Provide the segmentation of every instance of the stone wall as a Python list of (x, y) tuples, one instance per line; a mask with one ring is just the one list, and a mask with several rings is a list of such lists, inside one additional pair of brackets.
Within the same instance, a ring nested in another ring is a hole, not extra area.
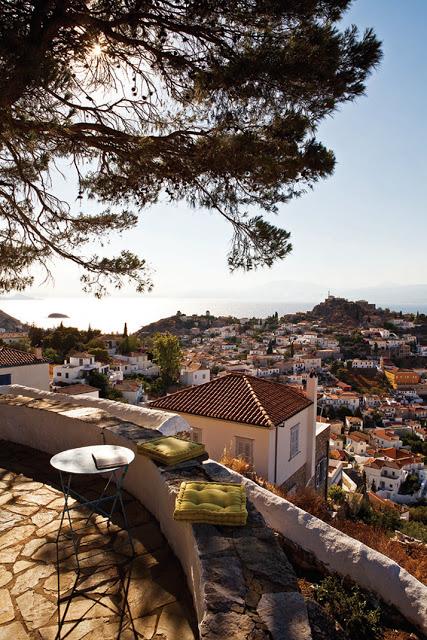
[[(274, 533), (266, 524), (258, 510), (248, 501), (248, 521), (246, 527), (215, 527), (211, 525), (177, 522), (173, 518), (176, 495), (183, 480), (218, 480), (223, 471), (223, 466), (213, 462), (205, 466), (201, 459), (166, 468), (158, 465), (145, 456), (137, 454), (125, 478), (124, 488), (146, 506), (157, 519), (164, 534), (183, 567), (192, 594), (199, 624), (200, 637), (204, 640), (223, 640), (231, 636), (234, 640), (269, 640), (274, 633), (279, 619), (281, 632), (291, 638), (295, 624), (293, 613), (297, 615), (304, 640), (312, 640), (308, 610), (304, 598), (298, 591), (296, 575)], [(137, 452), (137, 445), (159, 436), (158, 431), (141, 427), (114, 417), (99, 408), (85, 406), (85, 399), (80, 400), (80, 406), (59, 401), (54, 393), (40, 398), (24, 396), (0, 395), (0, 438), (28, 445), (34, 448), (53, 454), (66, 449), (85, 445), (107, 443), (123, 445)], [(277, 615), (282, 607), (292, 615)], [(235, 481), (241, 482), (240, 475)]]
[[(216, 462), (211, 460), (197, 460), (164, 469), (143, 456), (137, 455), (126, 477), (125, 488), (152, 512), (183, 567), (194, 601), (199, 623), (200, 635), (203, 640), (218, 640), (228, 637), (238, 640), (264, 640), (295, 635), (294, 619), (298, 618), (302, 639), (311, 640), (310, 612), (302, 595), (298, 593), (295, 575), (273, 532), (277, 532), (315, 557), (327, 571), (349, 577), (363, 588), (373, 591), (387, 603), (395, 606), (405, 618), (425, 633), (427, 629), (427, 588), (393, 561)], [(137, 452), (138, 443), (158, 436), (159, 432), (152, 428), (146, 429), (113, 416), (102, 409), (85, 405), (88, 399), (80, 399), (78, 405), (60, 401), (55, 394), (43, 394), (39, 397), (0, 395), (0, 438), (22, 443), (51, 453), (86, 444), (113, 443), (125, 445)], [(249, 518), (247, 527), (217, 527), (178, 522), (173, 519), (174, 504), (180, 483), (186, 479), (205, 479), (244, 483), (247, 491)]]
[(170, 435), (189, 430), (189, 425), (187, 421), (177, 414), (160, 410), (156, 410), (98, 398), (88, 398), (74, 397), (67, 394), (55, 393), (25, 386), (16, 384), (0, 386), (0, 394), (3, 393), (15, 395), (22, 395), (27, 397), (53, 399), (71, 405), (91, 407), (102, 410), (113, 416), (122, 420), (126, 420), (143, 427), (159, 430), (164, 435)]
[[(361, 587), (378, 595), (384, 602), (393, 606), (408, 620), (424, 633), (427, 633), (427, 587), (392, 560), (297, 507), (286, 500), (261, 487), (249, 479), (244, 478), (248, 497), (263, 516), (267, 525), (306, 552), (313, 555), (325, 570), (349, 578)], [(235, 472), (223, 467), (222, 478), (242, 477)], [(223, 466), (215, 463), (216, 467)]]
[(329, 448), (330, 428), (328, 425), (320, 434), (316, 436), (316, 451), (315, 462), (316, 468), (321, 459), (326, 457), (326, 469), (325, 478), (319, 486), (314, 486), (315, 490), (320, 494), (324, 496), (328, 495), (327, 494), (328, 478), (328, 473), (327, 466), (328, 468)]
[(307, 479), (307, 475), (306, 464), (304, 464), (281, 485), (281, 488), (287, 492), (291, 491), (295, 489), (304, 488), (306, 485)]

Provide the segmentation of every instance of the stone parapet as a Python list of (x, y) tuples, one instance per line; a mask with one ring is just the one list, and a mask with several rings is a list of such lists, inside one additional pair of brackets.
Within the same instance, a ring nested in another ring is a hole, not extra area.
[[(137, 453), (125, 479), (124, 488), (142, 503), (157, 518), (162, 531), (182, 565), (194, 602), (199, 625), (200, 637), (204, 640), (220, 640), (231, 637), (236, 640), (266, 640), (276, 637), (272, 628), (276, 598), (298, 602), (298, 615), (305, 630), (310, 628), (305, 600), (298, 592), (296, 575), (273, 531), (266, 525), (263, 517), (252, 503), (248, 501), (248, 521), (245, 527), (216, 527), (212, 525), (177, 522), (173, 518), (176, 495), (183, 480), (219, 480), (225, 469), (216, 462), (204, 460), (206, 456), (171, 467), (164, 467)], [(52, 394), (39, 397), (0, 395), (0, 437), (53, 454), (64, 449), (103, 443), (124, 445), (137, 452), (138, 444), (159, 436), (159, 431), (148, 429), (112, 416), (100, 407), (87, 406), (84, 399), (79, 404), (64, 402)], [(311, 631), (303, 639), (310, 640)], [(241, 477), (236, 477), (235, 482), (241, 482)]]
[[(292, 617), (283, 618), (283, 610), (293, 609), (297, 622), (288, 638), (311, 640), (309, 608), (298, 590), (295, 574), (276, 536), (275, 531), (313, 555), (329, 572), (347, 576), (363, 588), (373, 591), (387, 603), (394, 605), (406, 618), (425, 633), (427, 629), (427, 588), (393, 561), (332, 527), (214, 461), (200, 459), (165, 468), (138, 454), (125, 479), (125, 489), (136, 498), (156, 517), (165, 536), (182, 565), (194, 602), (198, 620), (200, 636), (204, 640), (262, 640), (283, 638), (283, 627), (277, 624), (278, 619), (289, 626)], [(137, 451), (138, 444), (158, 436), (160, 431), (139, 426), (130, 420), (122, 420), (99, 406), (89, 406), (83, 398), (77, 403), (64, 402), (55, 395), (34, 390), (32, 396), (0, 395), (0, 438), (27, 445), (52, 454), (65, 449), (94, 444), (120, 444)], [(218, 527), (174, 521), (173, 516), (176, 496), (181, 482), (190, 479), (210, 480), (244, 483), (247, 491), (249, 519), (246, 527)]]

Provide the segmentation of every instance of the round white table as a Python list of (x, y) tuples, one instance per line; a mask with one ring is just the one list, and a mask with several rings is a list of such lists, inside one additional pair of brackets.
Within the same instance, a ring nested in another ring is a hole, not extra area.
[[(129, 530), (127, 518), (122, 496), (122, 485), (130, 464), (136, 456), (133, 451), (125, 447), (114, 445), (94, 445), (62, 451), (51, 458), (50, 463), (59, 473), (62, 490), (64, 494), (64, 505), (57, 537), (57, 544), (59, 541), (64, 519), (67, 514), (78, 569), (79, 569), (78, 546), (75, 542), (76, 536), (73, 527), (70, 512), (73, 508), (89, 507), (91, 511), (86, 520), (86, 526), (95, 511), (105, 516), (109, 525), (117, 504), (119, 502), (123, 516), (124, 528), (128, 534), (133, 556), (134, 554), (133, 542)], [(71, 488), (72, 477), (78, 475), (103, 475), (108, 476), (102, 493), (98, 498), (89, 500)], [(110, 457), (113, 461), (115, 456), (121, 457), (120, 464), (100, 469), (96, 466), (95, 457)], [(107, 512), (100, 507), (108, 501), (112, 501), (111, 511)], [(112, 495), (105, 495), (111, 484), (115, 484), (116, 490)], [(70, 497), (78, 499), (78, 503), (74, 506), (69, 505)]]
[[(63, 473), (76, 475), (81, 474), (100, 474), (117, 470), (130, 464), (134, 460), (135, 456), (133, 451), (125, 447), (114, 445), (94, 445), (67, 450), (59, 453), (51, 458), (50, 463), (54, 468)], [(126, 462), (117, 466), (100, 469), (96, 467), (95, 461), (93, 456), (111, 455), (112, 457), (116, 454), (126, 458)]]

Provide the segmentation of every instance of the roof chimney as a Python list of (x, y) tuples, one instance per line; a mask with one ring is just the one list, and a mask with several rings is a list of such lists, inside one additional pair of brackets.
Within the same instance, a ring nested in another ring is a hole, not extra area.
[(314, 370), (312, 370), (309, 375), (305, 383), (305, 392), (308, 398), (314, 402), (317, 406), (317, 395), (318, 379), (316, 374)]
[(317, 410), (317, 393), (318, 381), (317, 376), (314, 370), (312, 370), (307, 378), (305, 392), (307, 396), (314, 404), (309, 407), (308, 422), (309, 431), (307, 435), (307, 477), (309, 484), (313, 481), (315, 470), (316, 444), (316, 432)]
[(40, 347), (33, 347), (33, 354), (39, 359), (43, 359), (42, 348)]

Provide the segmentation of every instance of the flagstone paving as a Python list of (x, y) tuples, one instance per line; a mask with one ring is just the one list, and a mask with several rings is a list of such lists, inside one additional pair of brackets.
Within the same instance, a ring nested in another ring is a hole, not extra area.
[[(121, 616), (124, 611), (121, 639), (141, 638), (163, 640), (192, 640), (198, 636), (194, 610), (181, 567), (166, 542), (155, 519), (130, 494), (124, 494), (136, 556), (132, 561), (128, 537), (120, 526), (120, 517), (113, 517), (113, 522), (108, 528), (104, 517), (94, 514), (87, 528), (83, 529), (88, 512), (77, 506), (73, 511), (73, 524), (79, 533), (80, 574), (75, 573), (76, 565), (71, 540), (61, 539), (59, 550), (60, 565), (59, 588), (61, 599), (60, 612), (63, 619), (60, 638), (71, 640), (106, 640), (117, 638)], [(63, 498), (56, 475), (49, 465), (50, 456), (21, 445), (0, 441), (0, 640), (56, 640), (58, 636), (58, 610), (57, 535), (63, 503)], [(80, 494), (100, 495), (101, 488), (90, 478), (90, 489), (83, 478), (77, 483)]]

